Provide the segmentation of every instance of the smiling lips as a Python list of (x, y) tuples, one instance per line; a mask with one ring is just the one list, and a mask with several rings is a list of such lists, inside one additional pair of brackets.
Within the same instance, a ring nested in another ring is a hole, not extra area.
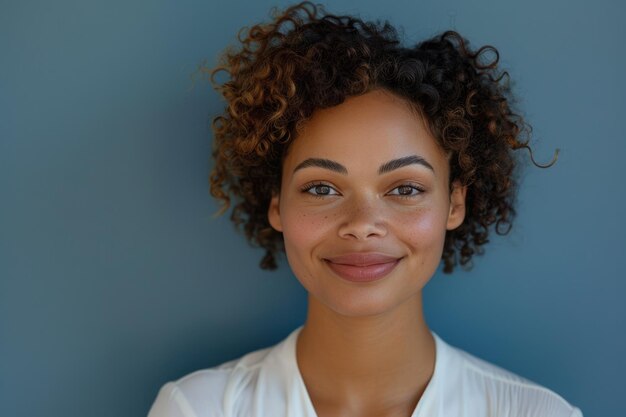
[(342, 278), (354, 282), (368, 282), (383, 278), (394, 269), (401, 259), (380, 253), (366, 252), (368, 253), (352, 253), (324, 259), (329, 268)]

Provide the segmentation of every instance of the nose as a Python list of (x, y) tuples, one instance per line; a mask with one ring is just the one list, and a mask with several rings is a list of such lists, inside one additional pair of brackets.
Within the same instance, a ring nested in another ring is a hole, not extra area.
[(346, 239), (361, 240), (365, 240), (377, 237), (384, 237), (387, 233), (387, 229), (385, 219), (384, 209), (376, 196), (366, 198), (355, 198), (345, 204), (343, 220), (338, 230), (339, 236)]

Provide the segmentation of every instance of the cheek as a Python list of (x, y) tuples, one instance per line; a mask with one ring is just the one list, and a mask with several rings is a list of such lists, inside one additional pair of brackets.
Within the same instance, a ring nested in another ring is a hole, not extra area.
[(446, 218), (442, 215), (441, 211), (431, 208), (424, 208), (412, 213), (402, 213), (395, 223), (401, 225), (400, 232), (410, 246), (416, 248), (426, 249), (431, 248), (435, 249), (443, 247), (446, 230)]
[(321, 215), (299, 210), (295, 210), (283, 217), (283, 235), (287, 259), (293, 273), (307, 291), (315, 291), (317, 281), (315, 278), (316, 258), (319, 254), (316, 250), (320, 243), (327, 239), (332, 228), (331, 215)]
[(303, 210), (293, 210), (283, 217), (283, 234), (285, 241), (285, 245), (293, 252), (310, 251), (323, 237), (328, 236), (328, 230), (331, 226), (331, 215), (327, 214), (318, 214)]

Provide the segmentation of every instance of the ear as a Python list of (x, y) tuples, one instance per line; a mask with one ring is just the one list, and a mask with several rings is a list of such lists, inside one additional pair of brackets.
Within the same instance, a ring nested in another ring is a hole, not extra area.
[(268, 210), (268, 220), (271, 226), (278, 232), (282, 232), (282, 224), (280, 216), (279, 194), (274, 194), (271, 199)]
[(447, 223), (447, 230), (451, 230), (455, 229), (461, 225), (465, 217), (466, 209), (466, 200), (467, 186), (462, 186), (459, 181), (454, 181), (452, 185), (452, 190), (450, 196), (450, 208)]

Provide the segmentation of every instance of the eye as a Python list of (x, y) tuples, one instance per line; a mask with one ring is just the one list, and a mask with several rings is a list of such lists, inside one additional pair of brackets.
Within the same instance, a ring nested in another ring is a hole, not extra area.
[(392, 190), (389, 194), (398, 196), (408, 198), (416, 196), (420, 194), (425, 190), (415, 185), (411, 184), (402, 184)]
[(324, 183), (312, 183), (304, 186), (301, 191), (312, 195), (316, 197), (321, 197), (335, 195), (339, 195), (339, 193), (331, 186)]

